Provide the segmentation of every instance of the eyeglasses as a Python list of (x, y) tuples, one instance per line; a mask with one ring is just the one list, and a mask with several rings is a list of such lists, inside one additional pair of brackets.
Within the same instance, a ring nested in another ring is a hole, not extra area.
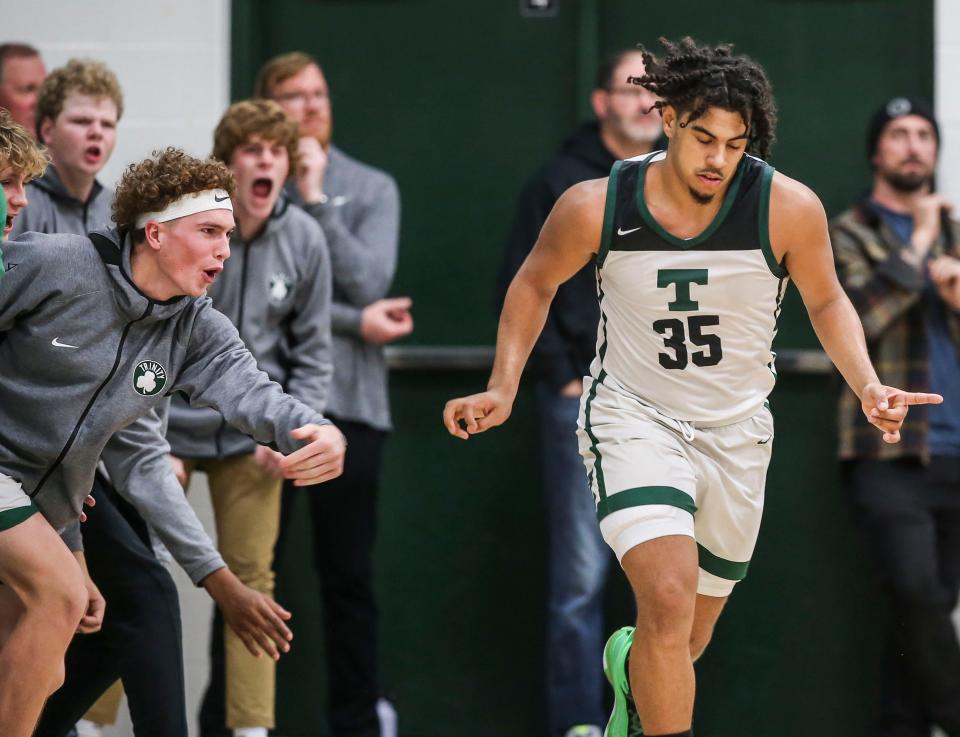
[(328, 93), (324, 91), (318, 91), (314, 92), (293, 92), (281, 94), (276, 97), (276, 102), (298, 105), (304, 105), (309, 101), (316, 101), (322, 103), (326, 102), (330, 99)]

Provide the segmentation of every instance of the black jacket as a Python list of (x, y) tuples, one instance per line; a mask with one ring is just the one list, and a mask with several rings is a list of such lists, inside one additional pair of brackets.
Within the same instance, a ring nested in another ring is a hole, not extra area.
[[(571, 186), (586, 180), (607, 177), (616, 159), (600, 140), (598, 123), (583, 124), (564, 144), (557, 155), (542, 168), (525, 186), (518, 201), (514, 222), (498, 277), (498, 291), (501, 303), (509, 284), (533, 246), (548, 215), (560, 195)], [(552, 303), (544, 329), (534, 348), (531, 360), (531, 369), (537, 378), (555, 389), (587, 374), (590, 362), (595, 355), (599, 312), (594, 265), (592, 261), (560, 287)]]

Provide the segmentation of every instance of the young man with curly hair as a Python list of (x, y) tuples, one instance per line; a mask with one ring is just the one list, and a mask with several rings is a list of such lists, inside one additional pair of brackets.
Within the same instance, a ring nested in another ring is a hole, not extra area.
[[(204, 292), (214, 283), (230, 253), (229, 238), (235, 226), (231, 201), (235, 186), (231, 172), (219, 162), (198, 160), (171, 148), (130, 167), (119, 184), (113, 207), (114, 228), (83, 236), (29, 234), (7, 244), (4, 257), (7, 273), (0, 285), (0, 463), (0, 617), (0, 734), (19, 737), (30, 735), (44, 700), (63, 681), (63, 654), (75, 630), (98, 626), (104, 602), (80, 566), (79, 518), (102, 454), (118, 489), (154, 487), (156, 505), (184, 504), (182, 491), (169, 467), (158, 428), (140, 422), (169, 392), (183, 391), (194, 405), (215, 407), (236, 427), (287, 454), (279, 463), (284, 476), (300, 486), (321, 483), (341, 474), (345, 447), (342, 435), (324, 416), (285, 393), (258, 366), (228, 319), (213, 309)], [(249, 649), (275, 657), (289, 648), (288, 613), (270, 599), (257, 595), (239, 634)]]
[[(197, 585), (204, 586), (217, 602), (218, 617), (236, 623), (249, 599), (270, 595), (262, 584), (251, 590), (245, 584), (254, 583), (241, 555), (224, 561), (187, 504), (155, 506), (155, 487), (143, 483), (117, 490), (117, 481), (98, 472), (91, 494), (98, 507), (81, 528), (89, 574), (109, 603), (100, 632), (95, 637), (75, 638), (67, 651), (65, 683), (48, 701), (36, 731), (37, 737), (62, 737), (82, 713), (93, 723), (113, 723), (123, 692), (114, 688), (93, 702), (117, 677), (122, 679), (134, 728), (157, 737), (177, 737), (187, 730), (186, 698), (183, 667), (179, 599), (173, 579), (153, 551), (156, 540), (164, 540), (172, 556)], [(89, 224), (83, 222), (70, 198), (46, 198), (44, 215), (33, 218), (36, 226), (25, 229), (43, 232), (70, 232), (84, 236), (91, 229), (110, 225), (110, 210), (90, 214)], [(274, 108), (271, 127), (283, 127), (295, 152), (295, 128)], [(91, 62), (76, 68), (90, 78), (110, 73)], [(305, 335), (313, 330), (323, 333), (329, 317), (315, 314)], [(244, 647), (232, 628), (225, 635), (235, 646)], [(63, 70), (56, 70), (48, 81), (62, 88), (70, 86), (57, 81)], [(37, 203), (32, 191), (29, 206), (20, 217), (30, 215)], [(260, 670), (272, 669), (271, 660), (255, 660)], [(319, 282), (329, 270), (317, 267), (315, 277)], [(112, 464), (118, 453), (108, 451), (107, 461)], [(320, 412), (323, 403), (306, 402)], [(301, 262), (309, 268), (316, 264), (308, 258)], [(323, 382), (323, 368), (316, 372), (317, 380)], [(312, 242), (306, 237), (302, 246), (308, 250)], [(220, 543), (230, 538), (221, 530)], [(309, 363), (310, 355), (303, 356), (303, 364)]]
[[(29, 134), (27, 130), (17, 123), (7, 111), (0, 109), (0, 180), (6, 200), (6, 214), (0, 225), (3, 240), (10, 238), (19, 214), (27, 205), (27, 186), (34, 178), (42, 176), (48, 164), (48, 159), (46, 153)], [(4, 266), (0, 263), (0, 274)]]
[(13, 237), (26, 231), (85, 234), (91, 230), (109, 225), (113, 192), (95, 179), (107, 162), (116, 144), (117, 125), (123, 111), (123, 97), (117, 77), (104, 64), (91, 60), (72, 59), (64, 66), (51, 71), (40, 87), (36, 113), (36, 126), (39, 140), (46, 146), (52, 160), (44, 175), (30, 184), (28, 195), (31, 204), (17, 221)]
[[(283, 186), (297, 162), (298, 130), (278, 105), (270, 100), (238, 101), (226, 111), (215, 130), (213, 156), (229, 166), (238, 184), (234, 200), (237, 225), (230, 240), (232, 258), (208, 293), (215, 307), (230, 319), (258, 363), (284, 390), (318, 412), (324, 411), (332, 370), (330, 347), (331, 272), (324, 234), (313, 218), (282, 196)], [(172, 402), (167, 437), (185, 486), (193, 470), (203, 471), (208, 477), (216, 521), (218, 546), (227, 564), (248, 585), (270, 596), (273, 591), (273, 549), (279, 532), (282, 479), (280, 454), (228, 425), (222, 414), (211, 408), (192, 407), (178, 395)], [(225, 713), (219, 715), (218, 726), (226, 724), (237, 737), (265, 737), (274, 724), (275, 662), (250, 656), (238, 637), (220, 624), (214, 628), (214, 649), (226, 657), (222, 667), (214, 657), (214, 670), (223, 667), (226, 684)]]
[(607, 179), (591, 180), (568, 189), (552, 210), (531, 253), (510, 286), (500, 320), (496, 357), (487, 392), (448, 401), (443, 419), (450, 434), (464, 439), (503, 423), (510, 415), (521, 373), (558, 287), (591, 260), (596, 262), (600, 314), (597, 355), (586, 378), (578, 434), (603, 536), (617, 555), (636, 597), (637, 626), (614, 633), (604, 650), (605, 669), (616, 695), (607, 736), (689, 737), (692, 733), (694, 662), (708, 644), (717, 618), (737, 581), (744, 579), (757, 536), (774, 427), (766, 399), (774, 384), (772, 342), (788, 274), (794, 279), (823, 346), (859, 399), (862, 411), (888, 442), (896, 442), (908, 405), (943, 401), (938, 395), (909, 393), (881, 384), (870, 362), (857, 315), (836, 279), (824, 211), (814, 192), (763, 162), (773, 141), (776, 113), (769, 83), (760, 65), (726, 46), (708, 47), (686, 38), (675, 44), (663, 39), (664, 57), (644, 51), (645, 75), (628, 80), (657, 94), (668, 150), (615, 163)]

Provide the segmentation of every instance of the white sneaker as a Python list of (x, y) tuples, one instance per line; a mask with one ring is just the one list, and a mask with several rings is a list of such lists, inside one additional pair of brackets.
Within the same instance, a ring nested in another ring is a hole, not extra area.
[(77, 737), (102, 737), (103, 733), (103, 726), (85, 719), (81, 719), (76, 724), (76, 729)]
[(603, 737), (603, 731), (598, 725), (577, 725), (572, 727), (565, 733), (565, 737)]
[(233, 733), (233, 737), (268, 737), (268, 729), (265, 727), (244, 727), (242, 728), (234, 728)]
[(376, 709), (380, 726), (381, 737), (397, 737), (398, 729), (398, 722), (397, 713), (391, 702), (384, 698), (380, 698), (377, 703)]

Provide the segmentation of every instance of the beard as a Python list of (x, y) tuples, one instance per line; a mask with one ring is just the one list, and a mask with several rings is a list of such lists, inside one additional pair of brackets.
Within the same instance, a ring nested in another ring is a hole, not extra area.
[(691, 196), (698, 205), (708, 205), (714, 198), (716, 194), (704, 194), (688, 186)]
[(932, 172), (923, 170), (905, 171), (894, 169), (880, 169), (877, 174), (893, 189), (898, 192), (905, 194), (912, 194), (932, 184), (933, 175)]
[(659, 139), (662, 134), (662, 125), (658, 120), (653, 122), (631, 123), (626, 123), (621, 126), (622, 135), (636, 145), (649, 145), (654, 143)]
[(658, 140), (662, 133), (662, 123), (660, 117), (637, 120), (618, 115), (611, 112), (605, 122), (618, 138), (633, 145), (642, 146), (649, 146)]
[(299, 124), (300, 135), (315, 138), (325, 150), (329, 147), (332, 137), (332, 121), (325, 123), (318, 119), (313, 119), (304, 121)]

